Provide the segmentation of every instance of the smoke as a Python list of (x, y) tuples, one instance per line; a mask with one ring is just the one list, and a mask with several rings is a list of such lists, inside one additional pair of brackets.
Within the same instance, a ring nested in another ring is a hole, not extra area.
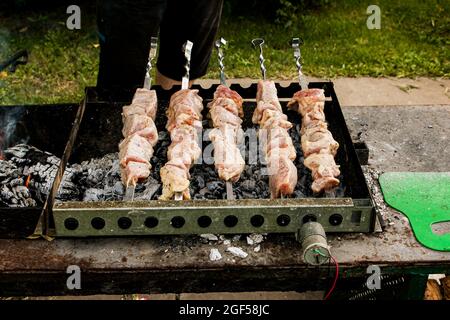
[(24, 114), (25, 110), (24, 108), (12, 107), (0, 107), (0, 158), (3, 158), (3, 150), (7, 149), (14, 144), (23, 143), (27, 143), (29, 139), (28, 137), (23, 138), (17, 136), (17, 128), (18, 124), (21, 120)]

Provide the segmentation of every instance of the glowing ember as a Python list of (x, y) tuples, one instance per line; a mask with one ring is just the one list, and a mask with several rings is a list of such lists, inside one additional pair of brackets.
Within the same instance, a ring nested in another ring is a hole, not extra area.
[(28, 176), (25, 183), (25, 187), (27, 187), (28, 189), (29, 185), (31, 179), (31, 175), (28, 175)]

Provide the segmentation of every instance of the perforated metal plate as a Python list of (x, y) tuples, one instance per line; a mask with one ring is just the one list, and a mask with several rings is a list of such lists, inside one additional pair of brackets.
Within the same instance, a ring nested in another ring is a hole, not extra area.
[(369, 232), (373, 223), (373, 214), (371, 204), (365, 201), (358, 201), (354, 203), (353, 199), (343, 198), (341, 199), (285, 199), (271, 200), (267, 199), (251, 200), (238, 200), (230, 201), (222, 200), (170, 202), (159, 201), (137, 202), (130, 203), (124, 202), (114, 202), (86, 203), (82, 205), (70, 202), (57, 204), (54, 209), (56, 236), (75, 237), (119, 235), (170, 235), (216, 233), (224, 234), (241, 233), (296, 233), (303, 223), (307, 221), (319, 221), (327, 232)]

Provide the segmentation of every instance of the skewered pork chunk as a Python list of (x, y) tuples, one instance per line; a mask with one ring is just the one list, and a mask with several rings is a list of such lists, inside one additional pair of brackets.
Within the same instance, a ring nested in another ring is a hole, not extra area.
[(309, 129), (306, 129), (301, 137), (301, 143), (303, 152), (305, 157), (307, 157), (312, 154), (320, 152), (321, 150), (325, 150), (329, 153), (335, 156), (340, 145), (334, 139), (331, 133), (327, 128), (326, 125), (320, 125)]
[(119, 155), (120, 163), (124, 168), (131, 161), (145, 163), (149, 164), (149, 162), (153, 154), (153, 149), (150, 143), (143, 137), (137, 134), (128, 137), (122, 141), (119, 145)]
[(239, 149), (236, 144), (237, 138), (236, 128), (228, 125), (225, 125), (214, 129), (210, 132), (209, 136), (214, 146), (214, 162), (220, 178), (226, 181), (230, 181), (234, 182), (238, 181), (245, 166), (245, 162)]
[(276, 156), (268, 156), (268, 167), (270, 176), (269, 183), (272, 198), (278, 198), (282, 195), (289, 195), (293, 193), (297, 182), (297, 169), (293, 163), (286, 155), (281, 154)]
[(299, 112), (303, 117), (306, 113), (310, 113), (312, 109), (319, 108), (322, 112), (324, 108), (325, 97), (323, 89), (308, 89), (306, 90), (302, 90), (295, 93), (290, 102), (288, 102), (288, 107), (293, 110)]
[(143, 88), (138, 88), (136, 91), (132, 101), (131, 106), (134, 106), (143, 109), (146, 115), (150, 117), (154, 120), (156, 116), (157, 108), (157, 100), (156, 91)]
[(158, 137), (157, 129), (154, 122), (151, 117), (144, 115), (133, 114), (125, 118), (124, 124), (122, 132), (123, 136), (126, 137), (130, 136), (136, 133), (141, 136), (146, 138), (152, 146), (156, 145)]
[(283, 195), (289, 195), (293, 193), (298, 179), (297, 170), (293, 162), (297, 156), (290, 136), (288, 131), (293, 125), (287, 120), (287, 116), (283, 114), (281, 106), (278, 99), (275, 85), (273, 81), (259, 81), (257, 95), (257, 106), (252, 117), (252, 121), (260, 125), (259, 136), (260, 144), (265, 153), (269, 176), (269, 184), (271, 191), (271, 198), (277, 198)]
[(126, 166), (125, 166), (121, 172), (122, 179), (122, 183), (125, 185), (136, 185), (139, 180), (146, 179), (150, 174), (151, 165), (148, 163), (129, 161)]
[(214, 98), (212, 102), (208, 104), (209, 112), (209, 116), (213, 123), (214, 128), (209, 135), (214, 147), (214, 163), (219, 176), (222, 180), (234, 182), (238, 181), (245, 166), (245, 162), (238, 147), (239, 139), (241, 128), (243, 112), (242, 104), (243, 100), (238, 93), (230, 89), (223, 85), (219, 85), (214, 94)]
[(328, 190), (333, 188), (339, 185), (340, 181), (334, 177), (340, 176), (339, 166), (336, 165), (333, 155), (332, 155), (325, 150), (321, 150), (319, 153), (315, 153), (306, 158), (304, 163), (306, 167), (312, 171), (313, 182), (312, 186), (312, 190), (317, 193), (321, 192), (323, 190)]
[(336, 177), (340, 176), (339, 166), (336, 165), (334, 158), (340, 145), (334, 139), (325, 121), (324, 108), (325, 97), (323, 89), (307, 89), (295, 93), (288, 105), (291, 109), (298, 111), (302, 116), (301, 145), (305, 158), (304, 163), (307, 168), (311, 170), (313, 182), (311, 187), (314, 193), (319, 193), (325, 190), (329, 190), (339, 185), (340, 181)]
[[(227, 87), (223, 85), (219, 85), (214, 94), (214, 100), (223, 99), (229, 99), (233, 100), (234, 104), (226, 104), (232, 106), (231, 110), (229, 110), (234, 112), (236, 106), (237, 108), (237, 115), (242, 118), (244, 116), (243, 107), (243, 100), (241, 96), (235, 91), (230, 89)], [(220, 105), (224, 105), (221, 102)]]
[(198, 140), (198, 129), (202, 129), (202, 117), (201, 113), (203, 109), (202, 99), (198, 94), (198, 90), (191, 90), (187, 89), (178, 91), (172, 95), (167, 112), (168, 121), (166, 127), (170, 133), (171, 139), (171, 144), (167, 151), (168, 161), (160, 171), (161, 180), (163, 184), (163, 191), (160, 200), (169, 200), (173, 198), (175, 194), (181, 193), (184, 199), (190, 199), (189, 186), (189, 171), (194, 162), (201, 156), (201, 147)]
[(161, 168), (160, 173), (161, 180), (163, 184), (163, 189), (162, 194), (160, 197), (161, 200), (169, 200), (173, 198), (176, 193), (182, 193), (183, 199), (188, 200), (190, 199), (189, 188), (190, 181), (189, 180), (189, 168), (187, 168), (181, 159), (172, 159), (167, 162), (164, 167)]
[(157, 109), (157, 99), (155, 91), (142, 88), (136, 90), (131, 104), (123, 107), (122, 115), (123, 125), (122, 133), (125, 139), (119, 145), (119, 156), (121, 167), (122, 182), (127, 186), (134, 185), (139, 181), (145, 179), (149, 176), (151, 167), (150, 160), (153, 154), (153, 146), (157, 144), (158, 134), (154, 121)]

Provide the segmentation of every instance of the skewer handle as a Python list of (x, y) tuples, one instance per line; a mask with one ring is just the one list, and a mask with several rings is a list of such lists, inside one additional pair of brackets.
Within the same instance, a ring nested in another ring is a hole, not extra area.
[(155, 57), (156, 57), (158, 42), (158, 38), (156, 37), (151, 37), (151, 41), (149, 55), (146, 71), (146, 73), (144, 83), (144, 88), (149, 89), (151, 88), (151, 84), (152, 80), (151, 77), (152, 63)]
[(308, 87), (308, 83), (305, 76), (304, 75), (302, 70), (303, 68), (301, 62), (301, 54), (300, 47), (303, 43), (303, 40), (300, 38), (293, 38), (291, 43), (292, 47), (294, 50), (294, 56), (297, 69), (298, 72), (299, 82), (301, 86), (302, 90), (307, 89)]
[(257, 38), (252, 40), (253, 47), (255, 48), (258, 46), (259, 46), (260, 52), (259, 58), (260, 66), (261, 71), (263, 80), (267, 79), (266, 78), (266, 69), (264, 64), (265, 60), (263, 54), (263, 46), (265, 42), (264, 39), (260, 38)]
[(227, 41), (223, 38), (221, 38), (215, 42), (215, 47), (217, 48), (218, 54), (218, 59), (220, 71), (220, 83), (224, 85), (226, 85), (226, 78), (224, 70), (225, 68), (223, 61), (224, 59), (224, 51), (222, 47), (223, 45), (224, 47), (227, 43)]
[(193, 44), (191, 41), (187, 40), (187, 41), (183, 47), (183, 50), (186, 60), (185, 68), (186, 72), (185, 76), (182, 79), (182, 89), (188, 89), (189, 87), (190, 68), (190, 64), (192, 51)]

